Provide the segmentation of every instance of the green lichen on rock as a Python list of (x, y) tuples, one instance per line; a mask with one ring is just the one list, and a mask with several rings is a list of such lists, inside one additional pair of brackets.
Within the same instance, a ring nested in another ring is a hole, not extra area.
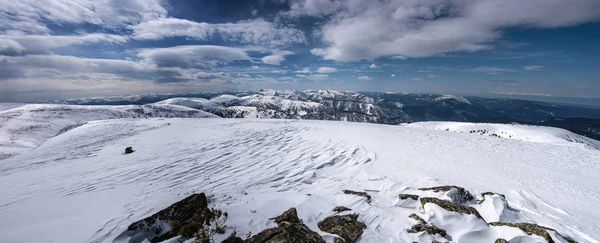
[(248, 243), (325, 243), (322, 237), (317, 233), (313, 231), (301, 222), (301, 221), (297, 216), (297, 212), (295, 208), (291, 208), (279, 216), (274, 218), (279, 227), (266, 229), (255, 235), (248, 238), (245, 242)]
[(420, 224), (427, 224), (427, 222), (419, 216), (414, 213), (413, 212), (410, 216), (409, 214), (409, 217), (415, 220)]
[(398, 195), (399, 199), (404, 200), (408, 199), (409, 198), (415, 200), (415, 201), (418, 200), (419, 196), (418, 195), (408, 194), (400, 194)]
[(422, 224), (416, 224), (411, 227), (411, 229), (408, 229), (407, 232), (410, 233), (414, 233), (425, 232), (431, 234), (431, 235), (438, 234), (445, 238), (446, 234), (446, 231), (443, 229), (432, 225)]
[(452, 202), (431, 197), (424, 197), (420, 199), (421, 204), (424, 208), (424, 204), (431, 203), (435, 204), (448, 211), (457, 212), (463, 214), (472, 214), (483, 220), (485, 220), (483, 218), (474, 207), (459, 205)]
[[(554, 229), (539, 225), (530, 223), (518, 223), (496, 222), (492, 222), (488, 225), (497, 226), (506, 226), (518, 228), (524, 232), (529, 235), (533, 235), (532, 234), (540, 236), (545, 239), (548, 243), (552, 243), (554, 242), (548, 231), (552, 231), (557, 232)], [(570, 241), (565, 238), (563, 235), (563, 238), (568, 241)], [(571, 238), (568, 239), (572, 240)]]
[(448, 185), (446, 186), (429, 187), (427, 188), (418, 188), (418, 190), (425, 191), (431, 191), (436, 192), (449, 191), (455, 188), (461, 190), (459, 189), (465, 190), (464, 188), (452, 185)]
[(318, 223), (319, 229), (325, 232), (338, 235), (347, 243), (352, 243), (356, 242), (363, 232), (366, 227), (364, 223), (358, 221), (358, 214), (349, 214), (347, 215), (339, 215), (331, 216), (326, 218), (322, 221)]
[(361, 196), (366, 198), (368, 203), (372, 202), (371, 201), (371, 197), (368, 193), (364, 192), (360, 192), (349, 190), (343, 190), (343, 193), (351, 195)]

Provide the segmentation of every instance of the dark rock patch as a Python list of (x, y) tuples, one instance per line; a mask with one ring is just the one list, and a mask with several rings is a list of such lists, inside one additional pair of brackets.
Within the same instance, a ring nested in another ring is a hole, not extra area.
[(432, 235), (437, 234), (441, 235), (442, 237), (446, 237), (446, 231), (443, 229), (432, 225), (422, 224), (416, 224), (411, 227), (411, 229), (408, 229), (407, 232), (410, 233), (414, 233), (425, 232)]
[(332, 210), (335, 212), (339, 213), (345, 211), (350, 211), (351, 209), (344, 206), (337, 206)]
[(496, 222), (491, 222), (490, 225), (495, 226), (505, 226), (514, 227), (518, 228), (527, 234), (530, 235), (534, 234), (540, 236), (545, 239), (549, 243), (554, 243), (554, 242), (548, 231), (554, 231), (568, 242), (570, 243), (577, 242), (568, 236), (564, 236), (560, 234), (554, 229), (539, 225), (531, 223), (518, 223)]
[(494, 243), (510, 243), (506, 240), (501, 238), (499, 238), (495, 240)]
[(136, 151), (131, 148), (133, 147), (127, 147), (125, 150), (125, 154), (129, 154), (134, 152)]
[(472, 214), (485, 221), (475, 208), (468, 206), (459, 205), (449, 201), (443, 200), (436, 198), (428, 197), (424, 197), (420, 199), (421, 203), (422, 207), (423, 206), (428, 203), (433, 203), (439, 206), (448, 211), (456, 212), (464, 214)]
[(176, 222), (186, 222), (193, 218), (195, 213), (199, 211), (202, 211), (208, 208), (208, 202), (205, 193), (201, 193), (199, 194), (193, 194), (150, 216), (139, 221), (135, 222), (128, 226), (127, 231), (122, 234), (134, 235), (140, 232), (146, 232), (145, 237), (151, 242), (159, 242), (176, 236), (176, 233), (164, 229), (163, 227), (167, 225), (171, 225)]
[(400, 194), (398, 195), (399, 199), (404, 200), (408, 199), (409, 198), (415, 200), (415, 201), (418, 200), (419, 196), (418, 195), (408, 194)]
[(343, 190), (343, 193), (351, 195), (361, 196), (366, 198), (368, 203), (372, 202), (371, 201), (371, 197), (368, 193), (364, 192), (358, 192), (350, 190)]
[(435, 192), (449, 191), (451, 192), (447, 195), (452, 199), (453, 202), (461, 204), (467, 202), (474, 200), (474, 198), (472, 194), (467, 190), (462, 187), (460, 187), (452, 185), (447, 185), (449, 186), (442, 186), (426, 188), (418, 188), (418, 190), (425, 191), (433, 191)]
[(244, 243), (244, 240), (241, 238), (237, 236), (235, 230), (229, 237), (222, 241), (222, 243)]
[(485, 192), (481, 194), (482, 199), (481, 200), (477, 200), (476, 203), (479, 204), (483, 203), (485, 201), (485, 197), (486, 195), (489, 196), (497, 195), (501, 196), (506, 202), (506, 196), (502, 194), (491, 192)]
[(410, 216), (409, 214), (409, 217), (415, 220), (420, 224), (427, 224), (427, 222), (419, 216), (414, 213), (413, 212)]
[(318, 226), (322, 231), (338, 235), (347, 243), (354, 243), (362, 234), (367, 225), (357, 220), (359, 214), (350, 214), (348, 215), (339, 215), (331, 216), (326, 218), (322, 221), (318, 223)]
[(301, 222), (301, 221), (297, 216), (296, 208), (291, 208), (281, 215), (275, 218), (275, 219), (279, 226), (275, 228), (266, 229), (255, 235), (249, 238), (244, 242), (248, 243), (325, 243), (322, 237), (317, 233), (313, 231)]
[(290, 208), (279, 216), (275, 217), (274, 219), (278, 226), (281, 226), (287, 223), (302, 223), (299, 218), (298, 218), (296, 209), (294, 208)]

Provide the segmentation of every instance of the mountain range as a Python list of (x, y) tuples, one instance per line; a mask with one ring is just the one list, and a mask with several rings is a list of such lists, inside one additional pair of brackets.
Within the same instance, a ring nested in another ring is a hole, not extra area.
[(595, 139), (600, 139), (600, 109), (591, 107), (502, 98), (463, 97), (450, 95), (428, 94), (415, 94), (396, 92), (359, 92), (324, 90), (283, 90), (261, 90), (255, 91), (208, 93), (168, 94), (158, 94), (72, 99), (58, 100), (51, 103), (82, 105), (141, 105), (154, 103), (184, 106), (208, 112), (224, 118), (270, 118), (324, 120), (333, 120), (387, 124), (395, 124), (426, 121), (458, 121), (467, 122), (514, 123), (559, 127)]

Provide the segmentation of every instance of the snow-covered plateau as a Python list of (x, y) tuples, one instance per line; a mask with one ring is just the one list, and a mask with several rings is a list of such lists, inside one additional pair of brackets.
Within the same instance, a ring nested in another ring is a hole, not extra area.
[[(304, 224), (328, 242), (335, 242), (338, 237), (319, 228), (318, 223), (336, 213), (332, 211), (337, 205), (352, 209), (338, 214), (358, 214), (358, 220), (367, 226), (357, 242), (493, 242), (500, 238), (512, 242), (600, 242), (600, 152), (598, 142), (561, 129), (530, 126), (434, 122), (388, 125), (331, 121), (237, 119), (212, 118), (212, 114), (174, 105), (175, 101), (147, 106), (94, 107), (79, 106), (27, 105), (0, 112), (0, 154), (7, 154), (0, 162), (0, 243), (36, 242), (143, 242), (140, 238), (126, 233), (128, 226), (153, 214), (194, 193), (207, 193), (210, 206), (228, 212), (227, 233), (216, 237), (218, 243), (235, 229), (239, 236), (252, 235), (277, 225), (272, 219), (294, 206)], [(518, 223), (533, 223), (546, 234), (532, 233), (518, 227)], [(149, 118), (172, 110), (180, 111), (177, 116), (193, 118)], [(445, 234), (411, 230), (419, 225), (443, 230)], [(367, 193), (370, 198), (344, 193), (344, 189)], [(212, 105), (203, 100), (186, 106)], [(124, 148), (132, 146), (135, 152), (125, 155)], [(439, 189), (430, 188), (447, 185), (458, 186)], [(177, 242), (179, 236), (164, 242)], [(291, 109), (300, 104), (289, 103)]]

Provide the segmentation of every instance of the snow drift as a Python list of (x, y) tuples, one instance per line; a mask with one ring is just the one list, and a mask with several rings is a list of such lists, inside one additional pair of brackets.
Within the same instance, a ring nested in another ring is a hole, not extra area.
[[(562, 236), (568, 236), (580, 242), (596, 242), (600, 239), (598, 182), (600, 151), (587, 145), (507, 139), (421, 127), (318, 121), (230, 119), (189, 119), (169, 118), (131, 119), (127, 118), (89, 122), (50, 138), (33, 149), (0, 161), (0, 242), (120, 242), (117, 238), (132, 223), (153, 214), (169, 205), (194, 193), (204, 192), (209, 196), (210, 204), (229, 213), (228, 234), (235, 227), (239, 234), (254, 233), (275, 225), (271, 218), (292, 207), (298, 208), (298, 217), (311, 229), (331, 242), (332, 235), (319, 230), (318, 222), (333, 214), (332, 209), (337, 206), (349, 207), (367, 227), (358, 242), (410, 242), (415, 241), (490, 242), (501, 237), (512, 242), (544, 242), (544, 238), (526, 233), (505, 223), (532, 223), (557, 230), (549, 233), (554, 242), (567, 242)], [(435, 203), (423, 203), (422, 198), (438, 198), (476, 209), (481, 216), (449, 210)], [(447, 236), (407, 231), (418, 223), (411, 214), (417, 215), (428, 224), (445, 229)], [(448, 191), (421, 189), (441, 185), (458, 185), (467, 189), (474, 197), (470, 201), (455, 188)], [(343, 193), (345, 189), (368, 192), (372, 200)], [(124, 156), (123, 148), (132, 146), (136, 151)], [(414, 194), (420, 199), (400, 198), (399, 194)], [(19, 136), (24, 141), (32, 134), (26, 131)], [(491, 224), (497, 220), (504, 224)]]

